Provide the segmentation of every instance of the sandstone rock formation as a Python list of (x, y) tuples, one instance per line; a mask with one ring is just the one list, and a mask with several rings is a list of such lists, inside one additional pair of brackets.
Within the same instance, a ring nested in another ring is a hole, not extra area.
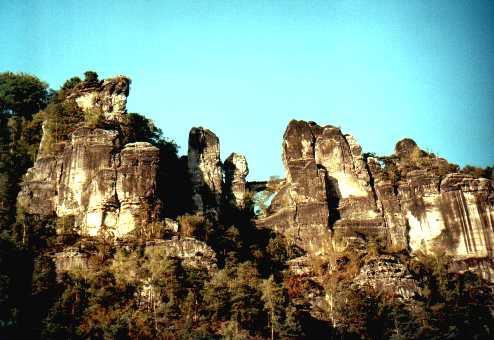
[(320, 253), (330, 249), (340, 250), (350, 246), (353, 238), (358, 237), (366, 239), (372, 237), (391, 250), (411, 249), (412, 253), (419, 251), (426, 254), (449, 255), (456, 261), (455, 268), (471, 268), (474, 261), (484, 277), (491, 279), (494, 237), (494, 193), (492, 181), (485, 179), (478, 179), (456, 172), (458, 168), (444, 160), (421, 150), (412, 139), (405, 139), (397, 143), (395, 155), (378, 159), (373, 157), (364, 158), (360, 147), (352, 136), (342, 134), (340, 129), (330, 126), (321, 127), (312, 122), (291, 121), (286, 130), (283, 141), (283, 159), (285, 166), (286, 177), (272, 201), (268, 216), (257, 221), (259, 226), (267, 226), (281, 232), (292, 242), (310, 253)]
[(97, 270), (97, 266), (90, 261), (90, 254), (82, 251), (75, 247), (66, 247), (63, 251), (55, 253), (53, 256), (55, 266), (55, 270), (57, 274), (57, 278), (60, 280), (63, 273), (73, 272), (72, 273), (76, 272), (83, 275), (87, 275), (92, 272)]
[(316, 163), (326, 171), (327, 190), (331, 212), (334, 216), (330, 218), (335, 244), (338, 248), (344, 248), (352, 235), (359, 233), (386, 239), (386, 233), (381, 213), (376, 204), (375, 199), (366, 165), (363, 160), (361, 147), (351, 135), (347, 134), (343, 135), (340, 129), (330, 126), (321, 127), (321, 132), (315, 141), (316, 154), (315, 152)]
[(299, 246), (305, 250), (316, 253), (328, 250), (324, 242), (329, 240), (329, 211), (326, 191), (325, 170), (317, 166), (315, 158), (315, 136), (320, 133), (320, 129), (317, 125), (299, 121), (291, 121), (285, 132), (282, 146), (286, 177), (286, 181), (273, 199), (271, 206), (276, 211), (271, 211), (271, 215), (258, 221), (258, 226), (268, 226), (284, 234), (290, 242)]
[[(148, 257), (158, 257), (162, 259), (173, 257), (181, 259), (183, 264), (187, 266), (206, 269), (210, 274), (217, 270), (217, 261), (215, 252), (207, 245), (203, 242), (190, 237), (173, 237), (172, 239), (162, 240), (155, 240), (146, 242), (144, 249), (144, 255)], [(92, 272), (97, 271), (98, 264), (97, 253), (94, 243), (87, 240), (78, 245), (66, 247), (61, 251), (54, 253), (53, 258), (55, 263), (57, 275), (60, 278), (62, 274), (66, 272), (86, 276)], [(129, 267), (138, 266), (138, 263), (130, 264), (137, 258), (131, 257), (114, 259), (114, 268), (117, 273), (125, 276), (134, 280), (138, 279), (137, 268), (133, 268), (132, 272), (120, 272), (123, 270), (129, 270)], [(119, 248), (126, 249), (131, 255), (133, 251), (124, 243), (118, 244)], [(115, 263), (115, 261), (122, 261), (127, 263)]]
[(130, 78), (119, 76), (99, 82), (83, 82), (77, 85), (71, 96), (68, 98), (74, 98), (77, 104), (84, 112), (93, 111), (97, 111), (102, 112), (106, 121), (116, 121), (121, 122), (126, 112), (126, 105), (129, 92), (130, 82)]
[(362, 267), (354, 280), (354, 284), (360, 287), (369, 287), (381, 292), (385, 292), (390, 296), (395, 296), (401, 299), (407, 300), (420, 293), (418, 284), (409, 272), (407, 267), (396, 258), (389, 255), (380, 255), (366, 262)]
[(214, 133), (207, 129), (200, 127), (196, 128), (192, 128), (189, 134), (188, 149), (188, 169), (193, 192), (193, 201), (197, 210), (216, 210), (220, 204), (221, 198), (223, 179), (220, 157), (219, 139)]
[(83, 128), (76, 129), (72, 135), (72, 141), (59, 145), (61, 151), (57, 154), (39, 158), (25, 176), (24, 183), (18, 199), (19, 204), (27, 213), (47, 215), (54, 213), (58, 216), (74, 216), (76, 225), (82, 235), (96, 236), (103, 229), (118, 237), (125, 235), (146, 221), (156, 204), (156, 176), (159, 159), (159, 150), (148, 143), (132, 143), (119, 150), (115, 145), (117, 131)]
[(244, 208), (247, 199), (246, 176), (248, 175), (249, 171), (246, 158), (242, 155), (233, 152), (224, 162), (225, 180), (225, 194), (228, 201), (238, 208)]
[(396, 144), (395, 168), (399, 174), (399, 180), (392, 181), (386, 178), (386, 174), (375, 159), (369, 159), (370, 168), (373, 175), (377, 194), (384, 210), (391, 237), (396, 231), (400, 231), (399, 237), (403, 237), (403, 229), (410, 251), (415, 252), (420, 251), (425, 254), (447, 255), (460, 262), (466, 261), (469, 265), (458, 263), (451, 265), (455, 268), (467, 267), (472, 268), (471, 264), (473, 259), (483, 277), (493, 280), (492, 269), (489, 269), (493, 256), (494, 226), (493, 221), (494, 211), (493, 196), (494, 198), (493, 182), (482, 178), (476, 179), (469, 175), (453, 172), (457, 170), (445, 160), (428, 154), (419, 149), (412, 140), (406, 139)]
[(291, 120), (284, 135), (283, 146), (283, 160), (285, 165), (286, 181), (273, 199), (271, 206), (271, 215), (259, 221), (259, 225), (270, 226), (283, 232), (286, 236), (305, 251), (324, 252), (332, 241), (337, 241), (332, 246), (344, 247), (351, 234), (357, 232), (384, 234), (383, 221), (376, 204), (370, 184), (370, 179), (361, 154), (361, 148), (350, 135), (343, 135), (339, 129), (331, 126), (320, 127), (316, 123)]
[(186, 237), (173, 237), (172, 239), (166, 240), (160, 240), (150, 241), (146, 243), (145, 254), (148, 254), (152, 252), (157, 252), (163, 257), (176, 257), (181, 259), (184, 265), (199, 268), (205, 268), (210, 273), (217, 269), (217, 263), (216, 254), (212, 248), (205, 243), (194, 238)]
[[(46, 215), (55, 214), (60, 217), (73, 216), (79, 234), (95, 236), (102, 232), (106, 232), (118, 237), (122, 236), (143, 225), (151, 218), (159, 202), (156, 196), (156, 179), (159, 161), (159, 150), (148, 143), (136, 143), (126, 144), (123, 148), (118, 146), (119, 133), (115, 131), (81, 126), (72, 132), (70, 140), (55, 144), (53, 152), (40, 152), (34, 166), (26, 173), (18, 200), (19, 206), (28, 213)], [(125, 105), (129, 82), (127, 78), (120, 77), (115, 79), (105, 80), (100, 86), (89, 88), (78, 86), (70, 96), (81, 95), (75, 98), (84, 110), (102, 109), (108, 119), (120, 120), (125, 111)]]

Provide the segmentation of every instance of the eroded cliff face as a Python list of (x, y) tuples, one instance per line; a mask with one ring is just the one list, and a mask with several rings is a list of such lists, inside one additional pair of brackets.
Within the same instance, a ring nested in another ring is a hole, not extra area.
[(217, 216), (220, 212), (223, 204), (230, 205), (240, 209), (244, 209), (247, 201), (246, 177), (249, 171), (247, 161), (244, 155), (233, 153), (222, 164), (220, 156), (220, 142), (218, 137), (210, 130), (202, 127), (195, 127), (190, 130), (188, 144), (188, 155), (187, 159), (188, 171), (192, 189), (192, 198), (195, 210), (199, 212), (212, 213)]
[(226, 198), (233, 206), (240, 208), (245, 208), (248, 195), (246, 185), (246, 177), (249, 172), (247, 161), (244, 155), (233, 153), (224, 161), (225, 185), (226, 188), (225, 192)]
[[(18, 200), (19, 206), (28, 213), (46, 215), (55, 214), (60, 217), (73, 216), (78, 233), (82, 235), (96, 236), (102, 232), (118, 237), (124, 236), (139, 226), (144, 225), (151, 220), (159, 201), (156, 195), (156, 179), (159, 162), (159, 150), (148, 143), (133, 143), (120, 147), (118, 140), (119, 135), (118, 131), (80, 126), (71, 135), (70, 140), (57, 143), (51, 152), (40, 152), (34, 165), (26, 174)], [(125, 105), (129, 81), (125, 78), (106, 79), (101, 85), (88, 88), (78, 87), (72, 96), (81, 95), (74, 98), (83, 110), (101, 109), (106, 118), (119, 121), (125, 113)]]
[(425, 254), (448, 255), (460, 263), (452, 264), (453, 268), (473, 267), (465, 263), (477, 263), (479, 271), (485, 278), (492, 280), (492, 269), (486, 270), (490, 265), (493, 254), (494, 229), (493, 220), (493, 183), (489, 180), (455, 172), (456, 169), (445, 160), (428, 154), (419, 149), (413, 141), (406, 139), (397, 143), (394, 164), (400, 176), (399, 180), (393, 182), (386, 178), (386, 174), (375, 159), (369, 159), (370, 168), (375, 180), (375, 188), (385, 214), (391, 238), (395, 230), (406, 230), (407, 244), (412, 253), (421, 252)]
[(485, 179), (478, 179), (456, 172), (457, 168), (444, 160), (421, 150), (413, 140), (405, 139), (397, 143), (395, 155), (382, 160), (371, 157), (364, 159), (361, 148), (351, 135), (344, 134), (337, 128), (330, 126), (321, 127), (312, 122), (290, 121), (283, 138), (283, 159), (285, 166), (286, 178), (272, 201), (268, 216), (257, 221), (259, 226), (267, 226), (281, 232), (292, 242), (309, 253), (323, 253), (329, 250), (343, 250), (351, 246), (354, 238), (375, 239), (390, 250), (396, 251), (409, 249), (413, 253), (444, 255), (450, 256), (456, 261), (455, 268), (472, 268), (472, 263), (476, 263), (482, 275), (492, 280), (490, 265), (493, 256), (494, 228), (493, 224), (494, 194), (492, 181)]
[[(205, 243), (196, 239), (188, 237), (174, 237), (170, 239), (160, 239), (147, 241), (143, 247), (143, 255), (145, 260), (158, 262), (168, 258), (180, 258), (185, 266), (204, 269), (210, 274), (214, 273), (217, 269), (217, 264), (216, 253)], [(62, 251), (56, 252), (53, 256), (56, 268), (57, 275), (60, 279), (63, 273), (75, 273), (84, 277), (90, 276), (92, 272), (96, 272), (101, 264), (102, 259), (98, 257), (98, 251), (95, 250), (96, 243), (92, 240), (86, 240), (73, 246), (65, 247)], [(118, 276), (123, 276), (128, 281), (136, 280), (147, 281), (148, 277), (138, 277), (139, 266), (143, 264), (135, 262), (139, 256), (136, 255), (135, 244), (131, 243), (120, 242), (115, 244), (118, 249), (124, 250), (122, 254), (128, 254), (125, 256), (119, 256), (112, 259), (110, 265)]]
[(214, 133), (207, 129), (200, 127), (191, 129), (189, 134), (188, 151), (188, 169), (193, 192), (193, 201), (197, 210), (217, 210), (221, 201), (223, 177), (221, 167), (219, 139)]
[(361, 148), (350, 135), (343, 135), (339, 129), (331, 126), (320, 127), (316, 123), (291, 120), (284, 135), (283, 146), (283, 160), (285, 165), (286, 181), (273, 199), (269, 216), (260, 220), (258, 224), (262, 226), (269, 226), (284, 233), (291, 242), (309, 252), (327, 252), (335, 247), (344, 248), (353, 232), (363, 232), (378, 234), (384, 234), (384, 222), (375, 202), (372, 190), (369, 184), (370, 180), (361, 153)]
[(92, 111), (97, 111), (102, 112), (106, 121), (116, 121), (121, 122), (126, 112), (126, 108), (127, 98), (129, 94), (130, 81), (127, 77), (119, 76), (99, 82), (84, 82), (78, 85), (70, 98), (74, 98), (78, 106), (85, 112)]
[(329, 219), (328, 198), (326, 192), (326, 173), (324, 169), (318, 168), (315, 158), (315, 136), (320, 133), (320, 128), (314, 124), (310, 124), (305, 122), (291, 121), (285, 132), (282, 148), (282, 156), (285, 167), (286, 181), (282, 184), (280, 189), (273, 199), (271, 206), (271, 213), (268, 217), (261, 219), (257, 222), (259, 226), (268, 226), (285, 235), (289, 242), (309, 251), (316, 253), (328, 251), (325, 241), (329, 240)]

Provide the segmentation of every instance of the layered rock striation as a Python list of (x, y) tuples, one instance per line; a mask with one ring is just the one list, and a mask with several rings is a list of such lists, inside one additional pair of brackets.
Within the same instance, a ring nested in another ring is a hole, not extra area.
[(262, 226), (269, 226), (284, 233), (290, 241), (306, 251), (318, 253), (328, 251), (335, 246), (342, 248), (353, 232), (362, 232), (384, 234), (383, 221), (378, 209), (369, 183), (370, 181), (362, 155), (360, 147), (350, 135), (343, 135), (339, 129), (331, 126), (321, 127), (312, 122), (298, 121), (292, 120), (285, 131), (283, 143), (283, 161), (285, 166), (286, 180), (272, 200), (269, 216), (260, 220), (258, 224)]
[(220, 146), (218, 137), (212, 132), (205, 128), (199, 127), (190, 129), (188, 145), (188, 168), (193, 194), (192, 199), (197, 210), (215, 210), (219, 207), (221, 200), (223, 181), (223, 177), (220, 156)]
[[(52, 152), (40, 152), (34, 165), (25, 175), (21, 191), (18, 198), (18, 205), (30, 214), (50, 215), (55, 214), (60, 217), (73, 217), (77, 231), (82, 235), (97, 236), (101, 231), (119, 237), (125, 235), (150, 221), (159, 203), (156, 193), (156, 181), (159, 162), (159, 150), (149, 143), (141, 142), (119, 146), (119, 131), (86, 127), (82, 125), (71, 133), (69, 140), (55, 144)], [(85, 110), (101, 109), (107, 119), (120, 120), (125, 113), (125, 105), (129, 81), (125, 78), (119, 77), (114, 79), (110, 79), (89, 88), (79, 86), (69, 97), (75, 97), (76, 102)]]
[(283, 138), (283, 161), (285, 166), (286, 178), (272, 200), (268, 216), (257, 220), (258, 226), (267, 226), (283, 233), (290, 241), (309, 253), (320, 253), (329, 250), (341, 250), (351, 246), (353, 238), (375, 239), (390, 250), (398, 251), (408, 249), (413, 253), (444, 255), (450, 256), (456, 261), (455, 268), (471, 268), (474, 262), (485, 277), (492, 279), (490, 265), (493, 256), (494, 228), (494, 192), (492, 181), (459, 173), (457, 167), (440, 158), (422, 151), (413, 140), (405, 139), (397, 143), (395, 154), (390, 157), (363, 157), (361, 148), (353, 137), (332, 126), (320, 126), (312, 122), (294, 120), (289, 123)]
[(387, 223), (391, 232), (395, 230), (406, 230), (407, 245), (412, 252), (420, 252), (426, 254), (443, 254), (466, 264), (455, 263), (453, 267), (458, 268), (466, 266), (472, 268), (471, 263), (476, 262), (484, 277), (492, 280), (492, 269), (485, 270), (490, 264), (493, 257), (494, 227), (494, 193), (492, 181), (452, 171), (456, 171), (446, 160), (429, 155), (420, 150), (412, 140), (404, 140), (397, 143), (394, 163), (400, 174), (399, 180), (392, 181), (387, 178), (385, 170), (380, 167), (375, 159), (369, 159), (370, 168), (375, 180), (376, 192), (387, 216)]
[(239, 208), (245, 208), (248, 196), (246, 185), (246, 178), (249, 172), (248, 165), (245, 156), (237, 153), (232, 153), (225, 161), (223, 166), (225, 175), (225, 195), (228, 202), (232, 205)]
[(192, 189), (192, 198), (195, 210), (201, 212), (219, 214), (222, 205), (225, 204), (233, 206), (239, 209), (245, 209), (247, 198), (246, 177), (249, 171), (246, 158), (242, 155), (237, 153), (233, 153), (222, 163), (220, 157), (220, 144), (219, 139), (211, 130), (201, 127), (195, 127), (190, 130), (188, 144), (188, 171)]
[(129, 94), (130, 84), (130, 79), (123, 76), (115, 77), (100, 81), (83, 82), (79, 83), (68, 97), (69, 99), (73, 98), (79, 107), (85, 112), (95, 111), (103, 113), (105, 121), (113, 121), (122, 122), (126, 111), (127, 98)]

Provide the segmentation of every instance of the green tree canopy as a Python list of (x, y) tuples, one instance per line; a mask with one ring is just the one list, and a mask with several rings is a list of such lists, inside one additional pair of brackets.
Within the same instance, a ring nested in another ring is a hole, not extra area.
[(49, 97), (47, 89), (49, 85), (34, 76), (23, 73), (16, 74), (11, 72), (0, 73), (0, 113), (4, 115), (15, 115), (27, 118), (29, 118), (34, 114), (44, 108), (47, 104)]

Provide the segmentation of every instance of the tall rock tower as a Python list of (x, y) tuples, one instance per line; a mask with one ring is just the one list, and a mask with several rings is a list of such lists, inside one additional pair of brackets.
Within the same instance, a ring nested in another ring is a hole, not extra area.
[[(37, 159), (33, 167), (28, 170), (18, 197), (18, 205), (28, 213), (46, 215), (55, 214), (60, 217), (74, 217), (76, 230), (82, 235), (95, 236), (103, 232), (120, 237), (149, 222), (153, 217), (159, 201), (156, 196), (156, 180), (159, 163), (159, 150), (149, 143), (140, 142), (119, 146), (120, 133), (116, 130), (89, 127), (82, 121), (76, 124), (68, 139), (46, 148), (48, 131), (45, 127)], [(70, 91), (65, 100), (69, 101), (73, 100), (86, 116), (96, 112), (102, 115), (105, 122), (117, 124), (125, 119), (130, 80), (124, 77), (118, 77), (100, 81), (83, 81)]]

